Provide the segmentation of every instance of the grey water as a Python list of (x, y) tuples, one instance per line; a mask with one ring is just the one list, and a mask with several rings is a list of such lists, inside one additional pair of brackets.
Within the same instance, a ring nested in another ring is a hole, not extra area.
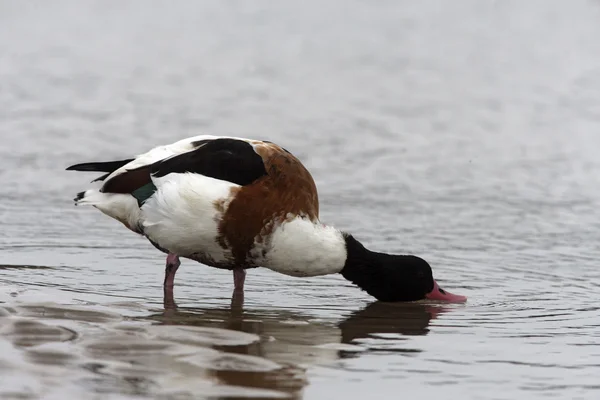
[[(543, 399), (597, 399), (600, 390), (600, 1), (362, 1), (340, 0), (290, 2), (242, 1), (0, 1), (0, 399), (136, 399), (237, 398), (354, 399), (377, 398)], [(259, 269), (248, 272), (244, 305), (232, 302), (232, 274), (185, 260), (177, 275), (174, 300), (162, 298), (163, 253), (93, 208), (74, 207), (71, 199), (97, 175), (64, 171), (71, 163), (128, 158), (156, 146), (199, 134), (223, 134), (269, 140), (285, 146), (306, 164), (318, 185), (323, 222), (351, 232), (373, 250), (421, 255), (432, 264), (436, 278), (446, 289), (470, 298), (464, 305), (379, 303), (338, 276), (304, 279), (287, 277)]]

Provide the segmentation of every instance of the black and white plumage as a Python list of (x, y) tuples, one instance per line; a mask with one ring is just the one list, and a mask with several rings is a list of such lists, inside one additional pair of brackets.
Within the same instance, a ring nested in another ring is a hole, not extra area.
[(352, 236), (319, 221), (319, 204), (316, 186), (311, 175), (297, 158), (281, 147), (270, 142), (235, 137), (202, 135), (184, 139), (169, 145), (157, 147), (132, 159), (117, 161), (77, 164), (66, 169), (72, 170), (105, 172), (98, 180), (103, 181), (102, 187), (81, 192), (75, 199), (77, 205), (92, 205), (105, 214), (119, 221), (131, 230), (148, 238), (154, 246), (168, 254), (164, 286), (172, 287), (181, 256), (214, 267), (233, 270), (236, 289), (242, 289), (246, 268), (264, 267), (286, 275), (306, 277), (339, 273), (378, 299), (390, 301), (409, 301), (427, 298), (451, 301), (465, 301), (464, 297), (450, 294), (438, 288), (428, 263), (419, 257), (391, 255), (369, 251)]

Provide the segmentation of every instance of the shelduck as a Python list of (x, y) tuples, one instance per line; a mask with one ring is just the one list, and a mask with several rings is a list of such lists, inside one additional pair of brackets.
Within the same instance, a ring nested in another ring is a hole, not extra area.
[(165, 288), (172, 288), (176, 272), (180, 265), (180, 258), (190, 259), (212, 267), (233, 271), (235, 290), (243, 292), (246, 269), (260, 267), (295, 277), (310, 277), (332, 274), (340, 274), (378, 300), (394, 302), (428, 299), (450, 302), (465, 302), (466, 297), (450, 293), (440, 288), (434, 279), (430, 265), (422, 258), (412, 255), (394, 255), (368, 250), (351, 234), (321, 223), (319, 219), (319, 202), (316, 185), (310, 173), (297, 158), (284, 148), (271, 142), (234, 137), (201, 135), (184, 139), (165, 146), (159, 146), (134, 158), (118, 161), (82, 163), (70, 166), (66, 170), (104, 172), (95, 181), (103, 181), (100, 187), (78, 193), (74, 200), (76, 205), (90, 205), (120, 222), (132, 231), (145, 237), (157, 248), (167, 254), (164, 283)]

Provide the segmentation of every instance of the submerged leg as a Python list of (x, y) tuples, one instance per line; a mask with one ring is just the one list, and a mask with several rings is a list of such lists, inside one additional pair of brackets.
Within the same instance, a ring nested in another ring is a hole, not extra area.
[(243, 306), (244, 300), (244, 285), (246, 273), (244, 269), (240, 267), (233, 268), (234, 284), (234, 288), (231, 305), (232, 310), (241, 310)]
[(169, 253), (166, 259), (165, 275), (164, 282), (164, 287), (168, 287), (172, 288), (174, 284), (174, 280), (176, 272), (180, 265), (179, 257), (175, 254)]
[(243, 291), (244, 287), (246, 272), (243, 268), (239, 267), (237, 267), (233, 269), (234, 282), (234, 290), (237, 291)]
[(164, 293), (163, 300), (163, 304), (166, 312), (170, 310), (177, 310), (177, 304), (174, 298), (173, 287), (166, 287), (166, 285), (163, 289)]
[(244, 299), (244, 294), (242, 290), (234, 290), (232, 295), (231, 304), (231, 310), (233, 314), (238, 315), (243, 311)]

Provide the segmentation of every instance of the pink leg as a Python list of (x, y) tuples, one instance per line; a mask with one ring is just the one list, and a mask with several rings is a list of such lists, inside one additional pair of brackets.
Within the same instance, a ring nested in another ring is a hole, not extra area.
[(244, 287), (246, 272), (243, 268), (237, 268), (237, 267), (233, 269), (234, 283), (234, 290), (237, 291), (243, 291)]
[(174, 284), (174, 280), (176, 272), (180, 265), (179, 257), (175, 254), (169, 253), (166, 259), (165, 276), (164, 283), (164, 287), (170, 287), (172, 288)]

